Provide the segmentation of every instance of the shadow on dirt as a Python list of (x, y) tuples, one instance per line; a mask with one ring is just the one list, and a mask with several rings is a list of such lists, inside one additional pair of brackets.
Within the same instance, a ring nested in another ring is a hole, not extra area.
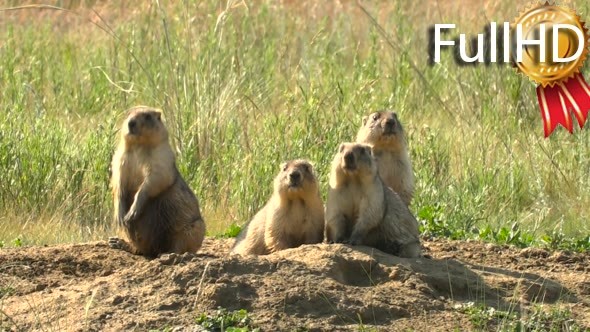
[(553, 303), (560, 301), (575, 303), (579, 301), (578, 297), (558, 281), (543, 277), (535, 273), (515, 271), (496, 267), (465, 263), (455, 259), (422, 258), (418, 259), (406, 259), (392, 256), (369, 247), (351, 247), (351, 249), (371, 256), (382, 265), (397, 271), (394, 280), (406, 281), (413, 278), (416, 285), (421, 284), (429, 290), (433, 298), (442, 297), (461, 302), (472, 302), (505, 311), (520, 311), (520, 299), (533, 303)]

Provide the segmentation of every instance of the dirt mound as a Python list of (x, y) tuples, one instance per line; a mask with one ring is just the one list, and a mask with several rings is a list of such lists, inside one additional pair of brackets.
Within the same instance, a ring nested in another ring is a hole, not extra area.
[(196, 330), (196, 318), (202, 313), (210, 313), (221, 307), (231, 310), (247, 309), (254, 325), (265, 331), (292, 330), (357, 330), (361, 327), (374, 327), (379, 330), (404, 330), (410, 328), (418, 330), (468, 330), (474, 328), (473, 320), (463, 308), (471, 302), (501, 311), (520, 313), (535, 304), (567, 309), (578, 326), (590, 328), (590, 258), (588, 254), (553, 253), (538, 249), (521, 250), (476, 242), (433, 241), (425, 243), (426, 252), (431, 258), (403, 259), (368, 248), (321, 244), (304, 246), (261, 257), (239, 257), (227, 255), (231, 241), (206, 239), (199, 254), (167, 254), (152, 260), (111, 249), (103, 242), (83, 244), (0, 250), (0, 306), (1, 328), (11, 330), (139, 330), (172, 328)]

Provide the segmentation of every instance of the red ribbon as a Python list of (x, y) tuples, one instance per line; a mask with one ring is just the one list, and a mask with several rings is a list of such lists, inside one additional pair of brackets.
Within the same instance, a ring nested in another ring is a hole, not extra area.
[(566, 128), (571, 134), (573, 131), (573, 126), (570, 111), (573, 111), (580, 127), (583, 128), (590, 110), (590, 87), (581, 74), (578, 73), (564, 83), (560, 82), (556, 83), (553, 87), (548, 86), (546, 87), (538, 86), (536, 91), (544, 124), (545, 137), (549, 136), (559, 124)]

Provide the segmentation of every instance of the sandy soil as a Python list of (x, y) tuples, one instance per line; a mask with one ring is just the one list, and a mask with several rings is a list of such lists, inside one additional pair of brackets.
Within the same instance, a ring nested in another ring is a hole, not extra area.
[(543, 303), (546, 308), (557, 307), (569, 309), (577, 325), (590, 329), (590, 255), (530, 249), (523, 250), (483, 243), (436, 240), (424, 242), (425, 251), (432, 258), (404, 259), (382, 253), (371, 248), (321, 244), (304, 246), (261, 257), (227, 256), (231, 240), (206, 239), (200, 253), (180, 255), (168, 254), (152, 260), (110, 248), (103, 242), (0, 250), (0, 330), (110, 331), (172, 328), (196, 331), (195, 318), (202, 313), (213, 313), (219, 306), (230, 310), (247, 309), (255, 325), (266, 331), (302, 330), (317, 331), (340, 331), (359, 330), (362, 326), (387, 331), (414, 329), (419, 330), (470, 330), (474, 328), (467, 314), (456, 307), (471, 302), (513, 312), (524, 311), (532, 305)]

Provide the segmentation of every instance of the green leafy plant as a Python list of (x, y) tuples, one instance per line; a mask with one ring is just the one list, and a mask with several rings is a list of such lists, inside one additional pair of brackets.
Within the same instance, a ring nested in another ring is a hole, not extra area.
[(468, 315), (470, 322), (478, 329), (487, 330), (492, 326), (502, 325), (504, 329), (502, 330), (513, 330), (518, 324), (518, 318), (516, 314), (512, 312), (503, 311), (497, 310), (492, 307), (488, 307), (482, 304), (476, 304), (472, 302), (468, 302), (455, 306), (456, 309)]
[(23, 242), (21, 238), (20, 237), (16, 237), (18, 238), (15, 238), (12, 242), (15, 247), (21, 247), (23, 246)]
[(234, 223), (233, 222), (225, 231), (225, 232), (217, 236), (220, 238), (234, 238), (238, 236), (242, 229), (242, 227)]
[(505, 227), (501, 227), (495, 230), (488, 225), (481, 229), (478, 234), (479, 239), (501, 244), (509, 244), (517, 246), (522, 248), (530, 246), (535, 243), (535, 237), (531, 234), (520, 230), (518, 223), (514, 222), (510, 228)]
[(541, 332), (557, 332), (566, 331), (571, 332), (584, 331), (573, 319), (570, 311), (566, 309), (555, 307), (550, 308), (549, 310), (545, 310), (541, 305), (533, 307), (532, 311), (528, 312), (526, 317), (522, 318), (520, 322), (520, 331)]
[(448, 219), (444, 214), (442, 207), (440, 204), (423, 206), (418, 212), (417, 217), (421, 222), (420, 229), (421, 233), (427, 236), (438, 237), (445, 237), (453, 239), (464, 239), (466, 236), (465, 232), (459, 229), (453, 225), (448, 223)]
[(540, 305), (535, 305), (529, 309), (523, 310), (521, 314), (514, 312), (497, 310), (497, 309), (480, 304), (476, 304), (472, 302), (457, 304), (455, 309), (468, 315), (470, 322), (479, 330), (491, 330), (521, 332), (521, 331), (534, 332), (550, 332), (569, 331), (573, 332), (582, 331), (582, 329), (574, 320), (569, 310), (556, 307), (552, 307), (547, 311)]
[(547, 248), (555, 250), (556, 249), (577, 251), (578, 252), (586, 252), (590, 251), (590, 236), (578, 239), (568, 238), (564, 234), (560, 232), (555, 231), (541, 236), (540, 243)]
[(256, 332), (260, 331), (259, 328), (254, 328), (251, 324), (251, 320), (248, 315), (248, 313), (244, 308), (236, 311), (229, 311), (224, 308), (219, 308), (211, 315), (205, 313), (201, 314), (196, 320), (197, 324), (198, 324), (209, 331), (246, 332)]

